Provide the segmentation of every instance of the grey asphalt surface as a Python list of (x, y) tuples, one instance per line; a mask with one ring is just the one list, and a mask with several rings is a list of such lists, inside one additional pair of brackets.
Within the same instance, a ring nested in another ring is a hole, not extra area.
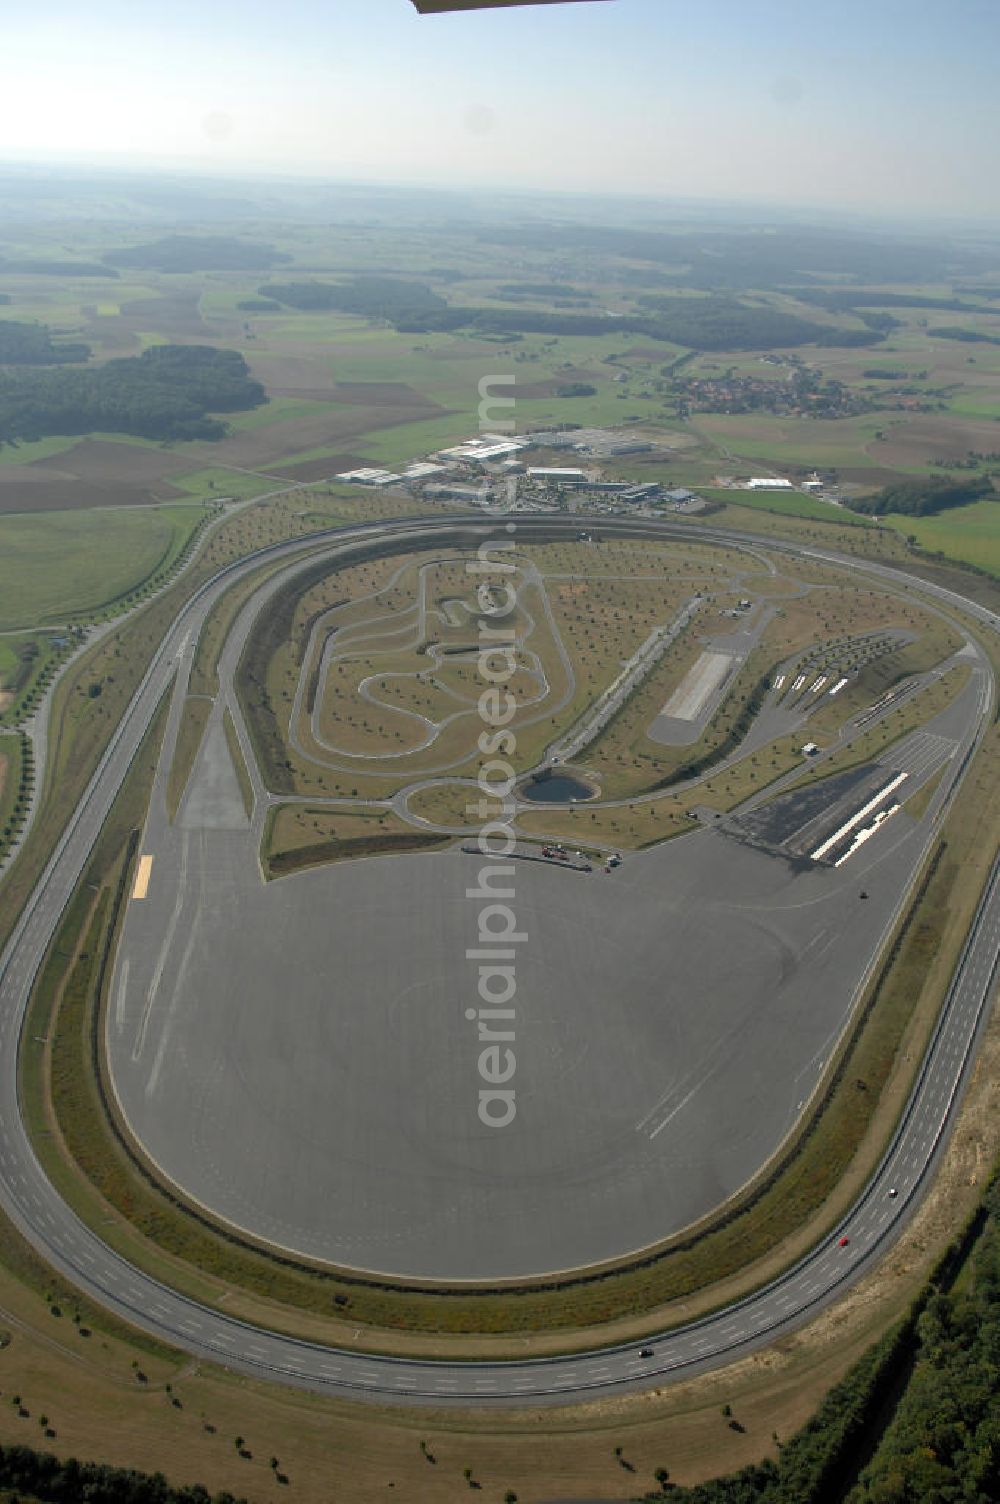
[[(665, 705), (647, 728), (646, 734), (655, 742), (668, 746), (691, 745), (699, 739), (718, 708), (731, 683), (775, 614), (774, 606), (758, 603), (747, 620), (748, 626), (728, 632), (701, 633), (700, 638), (704, 651), (728, 656), (732, 660), (724, 677), (708, 695), (696, 714), (688, 719), (667, 713)], [(713, 620), (717, 621), (717, 614), (713, 612)]]
[[(142, 848), (154, 858), (148, 898), (130, 905), (109, 1009), (108, 1056), (118, 1099), (134, 1133), (163, 1172), (189, 1195), (248, 1232), (312, 1257), (391, 1275), (470, 1281), (542, 1274), (627, 1254), (685, 1227), (734, 1193), (778, 1147), (813, 1088), (844, 1025), (865, 965), (895, 910), (926, 835), (901, 823), (864, 864), (798, 874), (785, 862), (705, 829), (638, 856), (610, 875), (568, 873), (555, 864), (517, 863), (510, 902), (527, 940), (517, 950), (514, 1040), (517, 1119), (500, 1131), (479, 1122), (478, 1032), (464, 1011), (478, 1005), (476, 948), (480, 903), (465, 897), (485, 862), (460, 851), (378, 858), (321, 868), (265, 885), (252, 842), (223, 828), (228, 804), (207, 809), (196, 781), (177, 830), (149, 832)], [(196, 803), (209, 822), (195, 833), (189, 815)]]
[[(637, 1345), (536, 1362), (465, 1364), (376, 1358), (284, 1338), (221, 1315), (166, 1289), (113, 1253), (72, 1214), (44, 1176), (34, 1156), (17, 1108), (15, 1040), (36, 969), (132, 754), (170, 678), (186, 635), (198, 627), (216, 593), (259, 561), (258, 555), (197, 595), (168, 635), (0, 961), (0, 1203), (41, 1254), (91, 1295), (134, 1323), (200, 1355), (250, 1373), (320, 1390), (463, 1403), (557, 1400), (662, 1382), (668, 1376), (713, 1366), (800, 1323), (864, 1270), (905, 1219), (928, 1180), (943, 1143), (996, 979), (1000, 939), (1000, 883), (994, 868), (915, 1091), (886, 1161), (843, 1224), (850, 1246), (841, 1250), (834, 1236), (773, 1285), (707, 1320), (651, 1340), (655, 1358), (641, 1361)], [(913, 580), (917, 587), (992, 623), (992, 614), (942, 588)], [(633, 530), (744, 541), (739, 535), (640, 523)], [(905, 577), (885, 566), (862, 566), (816, 549), (804, 553), (905, 583)], [(351, 535), (412, 531), (415, 525), (397, 524), (351, 530)], [(971, 727), (946, 783), (950, 787), (974, 742)], [(983, 715), (993, 705), (989, 684), (983, 687)], [(900, 1193), (889, 1201), (889, 1185)]]

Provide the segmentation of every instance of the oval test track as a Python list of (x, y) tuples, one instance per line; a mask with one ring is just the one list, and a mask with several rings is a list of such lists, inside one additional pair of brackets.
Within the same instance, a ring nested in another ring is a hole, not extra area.
[[(801, 1324), (869, 1270), (912, 1213), (942, 1152), (986, 1017), (1000, 957), (1000, 860), (994, 864), (909, 1101), (878, 1170), (839, 1227), (792, 1268), (755, 1293), (699, 1321), (643, 1340), (656, 1355), (643, 1361), (638, 1342), (548, 1358), (494, 1361), (417, 1360), (352, 1352), (277, 1334), (199, 1304), (147, 1275), (110, 1249), (65, 1204), (37, 1161), (21, 1116), (17, 1080), (17, 1048), (34, 979), (109, 809), (174, 672), (178, 657), (196, 640), (211, 606), (234, 582), (269, 560), (319, 550), (336, 556), (379, 539), (465, 541), (497, 532), (490, 519), (478, 516), (364, 524), (272, 546), (224, 568), (199, 588), (178, 614), (156, 653), (0, 957), (0, 1206), (46, 1261), (97, 1302), (147, 1332), (186, 1351), (248, 1374), (322, 1392), (442, 1405), (562, 1402), (645, 1387), (721, 1364)], [(768, 542), (766, 547), (867, 573), (960, 607), (984, 625), (996, 626), (990, 611), (946, 589), (894, 569), (788, 543)], [(698, 525), (590, 520), (590, 530), (637, 536), (761, 544), (758, 537)], [(517, 519), (521, 536), (575, 536), (577, 520), (543, 516)], [(956, 757), (952, 795), (985, 729), (994, 701), (989, 683), (977, 725)]]

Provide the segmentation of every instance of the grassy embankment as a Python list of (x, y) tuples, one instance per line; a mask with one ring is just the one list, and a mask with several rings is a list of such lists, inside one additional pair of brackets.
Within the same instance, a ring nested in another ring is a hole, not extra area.
[(252, 786), (240, 743), (230, 711), (226, 708), (223, 713), (223, 727), (228, 748), (239, 785), (245, 811), (248, 819), (252, 817), (254, 800)]
[(262, 841), (262, 860), (267, 877), (274, 878), (309, 868), (334, 862), (384, 854), (436, 849), (448, 843), (448, 837), (420, 832), (388, 810), (354, 810), (340, 811), (304, 805), (277, 805), (269, 811)]
[(932, 517), (916, 518), (890, 514), (881, 520), (907, 538), (913, 538), (920, 549), (927, 555), (939, 555), (971, 565), (1000, 579), (1000, 495), (963, 507), (955, 508)]
[[(23, 1030), (18, 1063), (21, 1106), (28, 1132), (48, 1150), (43, 1160), (58, 1190), (71, 1194), (76, 1177), (67, 1173), (67, 1161), (54, 1145), (68, 1143), (71, 1152), (81, 1153), (87, 1123), (99, 1109), (92, 1004), (102, 981), (109, 971), (115, 927), (130, 879), (134, 842), (143, 819), (165, 720), (165, 703), (160, 709), (131, 766), (81, 880), (74, 891), (35, 982)], [(46, 1298), (73, 1311), (81, 1336), (89, 1336), (92, 1328), (128, 1339), (161, 1357), (170, 1350), (148, 1338), (138, 1336), (102, 1308), (84, 1298), (28, 1255), (33, 1283), (47, 1292)]]
[(76, 633), (34, 631), (0, 636), (0, 725), (16, 726), (32, 711), (60, 664), (77, 643)]
[[(286, 560), (263, 566), (225, 592), (210, 612), (199, 635), (190, 671), (188, 691), (181, 714), (174, 753), (168, 778), (167, 803), (170, 819), (174, 818), (186, 787), (212, 710), (212, 703), (219, 690), (217, 667), (219, 655), (239, 611), (264, 581), (287, 564)], [(241, 755), (235, 765), (241, 779), (247, 777)]]
[(25, 769), (25, 744), (21, 736), (14, 734), (2, 734), (0, 738), (0, 855), (1, 857), (22, 822), (26, 791), (24, 779)]
[(168, 815), (171, 821), (175, 818), (189, 780), (213, 707), (209, 699), (199, 696), (189, 696), (185, 698), (178, 725), (177, 736), (167, 782), (166, 797)]
[(725, 506), (764, 512), (783, 517), (795, 517), (843, 527), (862, 527), (871, 528), (875, 526), (870, 519), (843, 507), (797, 491), (751, 491), (728, 488), (698, 487), (698, 494), (707, 500)]

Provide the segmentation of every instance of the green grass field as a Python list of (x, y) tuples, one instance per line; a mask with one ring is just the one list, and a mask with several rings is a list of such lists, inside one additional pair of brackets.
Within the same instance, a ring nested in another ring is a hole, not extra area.
[(250, 432), (295, 419), (315, 416), (328, 411), (330, 405), (319, 401), (272, 398), (265, 406), (228, 415), (226, 421), (233, 434)]
[(85, 439), (134, 448), (158, 450), (165, 446), (156, 441), (122, 433), (97, 431), (92, 433), (67, 436), (50, 436), (34, 442), (12, 444), (0, 446), (0, 464), (25, 465), (52, 458), (82, 443)]
[(709, 500), (718, 501), (726, 505), (733, 505), (771, 512), (780, 515), (803, 517), (835, 524), (871, 527), (870, 520), (845, 508), (841, 508), (801, 493), (759, 492), (698, 487), (698, 494)]
[(695, 423), (696, 428), (714, 442), (731, 450), (744, 461), (758, 460), (787, 465), (872, 467), (877, 462), (867, 448), (875, 439), (876, 432), (886, 427), (885, 414), (871, 413), (835, 421), (775, 416), (765, 413), (732, 416), (698, 413)]
[(0, 854), (4, 851), (8, 843), (8, 829), (14, 815), (20, 791), (21, 772), (23, 751), (20, 737), (12, 734), (0, 735)]
[(243, 499), (259, 496), (277, 488), (281, 483), (264, 475), (256, 475), (224, 466), (210, 466), (171, 478), (173, 485), (195, 497), (206, 500), (216, 498), (237, 496)]
[(128, 593), (160, 569), (170, 565), (203, 515), (199, 506), (182, 506), (24, 514), (0, 518), (0, 630), (59, 622), (96, 611)]
[(0, 445), (0, 464), (23, 466), (38, 460), (44, 460), (63, 452), (79, 442), (79, 437), (64, 437), (52, 436), (30, 443), (22, 443)]
[(7, 688), (12, 677), (16, 672), (18, 667), (18, 657), (9, 639), (0, 638), (0, 690)]
[(940, 551), (947, 557), (974, 565), (1000, 577), (1000, 495), (996, 500), (984, 499), (969, 506), (953, 509), (931, 517), (918, 518), (896, 515), (885, 516), (884, 522), (906, 536), (913, 536), (922, 549), (932, 552)]

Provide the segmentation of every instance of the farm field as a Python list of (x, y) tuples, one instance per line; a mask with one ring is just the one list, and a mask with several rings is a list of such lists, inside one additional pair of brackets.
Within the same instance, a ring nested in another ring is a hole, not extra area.
[(799, 492), (788, 494), (778, 491), (761, 491), (755, 492), (723, 488), (699, 487), (698, 494), (711, 501), (725, 505), (770, 512), (778, 516), (800, 517), (840, 526), (869, 527), (875, 526), (868, 518)]
[(200, 506), (118, 511), (102, 510), (0, 517), (0, 629), (64, 622), (93, 613), (129, 594), (156, 573), (168, 568), (204, 515)]
[[(46, 322), (63, 338), (89, 342), (98, 362), (174, 340), (238, 349), (268, 393), (268, 405), (228, 416), (228, 435), (217, 443), (179, 442), (166, 446), (113, 434), (47, 439), (0, 450), (0, 508), (91, 505), (131, 504), (227, 490), (251, 496), (271, 474), (330, 461), (330, 471), (363, 463), (402, 464), (476, 430), (481, 378), (498, 371), (513, 377), (517, 427), (642, 425), (655, 431), (678, 425), (673, 377), (781, 379), (793, 352), (778, 350), (776, 373), (753, 349), (695, 351), (678, 342), (629, 331), (567, 332), (399, 331), (388, 320), (331, 309), (252, 308), (266, 273), (150, 269), (106, 279), (40, 277), (23, 271), (4, 278), (12, 300), (6, 316)], [(888, 339), (870, 349), (807, 346), (799, 359), (822, 379), (841, 382), (871, 405), (871, 411), (831, 420), (791, 414), (693, 412), (685, 422), (692, 479), (703, 485), (730, 454), (749, 464), (836, 468), (846, 482), (875, 485), (894, 474), (929, 474), (937, 461), (995, 449), (1000, 349), (932, 337), (956, 316), (900, 306), (895, 287), (887, 294), (896, 324)], [(502, 246), (453, 228), (404, 230), (387, 224), (367, 234), (347, 225), (326, 233), (306, 224), (284, 226), (273, 243), (289, 260), (274, 281), (337, 283), (366, 274), (420, 282), (445, 299), (511, 317), (558, 314), (562, 283), (574, 316), (621, 318), (640, 306), (643, 268), (622, 266), (613, 253), (590, 259), (569, 253), (555, 281), (543, 250), (526, 250), (516, 275)], [(858, 328), (850, 312), (832, 312), (790, 290), (756, 296), (756, 306), (836, 333)], [(990, 334), (1000, 325), (995, 305), (967, 298), (966, 327)], [(96, 262), (105, 248), (98, 228), (80, 252)], [(891, 380), (872, 380), (872, 371), (904, 381), (915, 396), (899, 399)], [(948, 298), (948, 286), (922, 284), (913, 296)], [(700, 296), (680, 283), (676, 296), (680, 305)], [(877, 286), (864, 306), (877, 308)], [(686, 482), (671, 463), (670, 479)]]
[(965, 507), (956, 508), (935, 517), (914, 518), (888, 514), (882, 521), (905, 536), (914, 536), (921, 549), (973, 565), (1000, 578), (1000, 496), (995, 500), (986, 499)]

